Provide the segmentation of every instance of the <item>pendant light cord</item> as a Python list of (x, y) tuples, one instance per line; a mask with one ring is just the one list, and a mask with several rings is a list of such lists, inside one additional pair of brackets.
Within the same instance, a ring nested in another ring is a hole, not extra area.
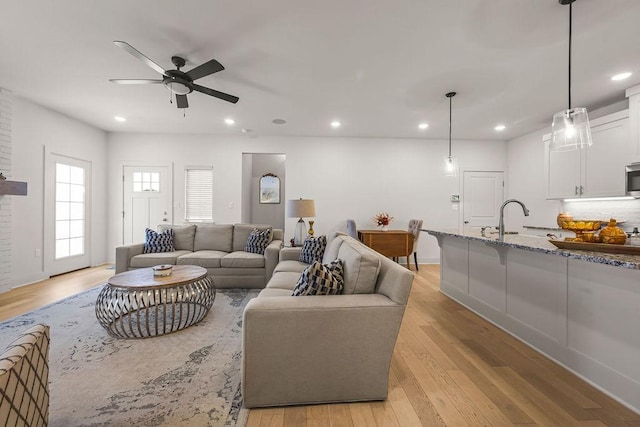
[(569, 50), (568, 73), (568, 109), (571, 109), (571, 85), (572, 53), (572, 1), (569, 5)]
[(449, 158), (451, 158), (451, 150), (452, 130), (452, 96), (450, 96), (449, 99), (450, 103), (449, 120)]

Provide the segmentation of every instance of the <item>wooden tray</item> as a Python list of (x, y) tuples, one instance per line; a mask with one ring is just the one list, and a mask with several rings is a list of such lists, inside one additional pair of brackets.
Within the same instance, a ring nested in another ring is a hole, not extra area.
[(583, 250), (601, 252), (619, 254), (640, 255), (640, 246), (622, 245), (598, 243), (580, 242), (557, 240), (549, 240), (549, 242), (559, 248), (564, 249)]

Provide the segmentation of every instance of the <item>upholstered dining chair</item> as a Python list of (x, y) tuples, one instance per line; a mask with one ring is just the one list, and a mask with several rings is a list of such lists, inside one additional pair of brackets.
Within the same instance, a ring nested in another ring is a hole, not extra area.
[(49, 344), (49, 326), (42, 324), (37, 324), (26, 331), (8, 346), (4, 353), (0, 355), (0, 425), (7, 426), (20, 426), (39, 427), (48, 425), (49, 405), (49, 389), (48, 382), (49, 370), (48, 366)]
[(347, 234), (351, 237), (358, 239), (356, 224), (354, 220), (352, 219), (347, 219)]
[(423, 224), (423, 220), (411, 219), (408, 226), (408, 231), (414, 235), (413, 252), (414, 259), (417, 272), (419, 270), (417, 258), (417, 254), (418, 240), (421, 230)]

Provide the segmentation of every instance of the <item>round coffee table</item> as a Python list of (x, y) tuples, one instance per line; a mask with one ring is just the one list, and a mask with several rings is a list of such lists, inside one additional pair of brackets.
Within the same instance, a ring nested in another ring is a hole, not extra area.
[(196, 266), (179, 265), (174, 266), (170, 275), (163, 277), (154, 276), (152, 268), (146, 268), (128, 271), (112, 276), (100, 292), (95, 305), (96, 316), (101, 325), (113, 336), (121, 338), (144, 338), (167, 334), (180, 330), (195, 324), (206, 316), (215, 299), (216, 292), (212, 279), (208, 277), (206, 269)]

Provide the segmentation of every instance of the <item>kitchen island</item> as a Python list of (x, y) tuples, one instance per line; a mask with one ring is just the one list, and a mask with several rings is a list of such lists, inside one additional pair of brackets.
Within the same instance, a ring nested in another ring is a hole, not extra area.
[(569, 369), (592, 384), (636, 411), (640, 412), (640, 293), (640, 256), (557, 249), (547, 238), (521, 235), (505, 235), (503, 240), (499, 241), (496, 234), (483, 235), (479, 232), (466, 234), (435, 230), (423, 230), (436, 237), (441, 250), (440, 291)]

